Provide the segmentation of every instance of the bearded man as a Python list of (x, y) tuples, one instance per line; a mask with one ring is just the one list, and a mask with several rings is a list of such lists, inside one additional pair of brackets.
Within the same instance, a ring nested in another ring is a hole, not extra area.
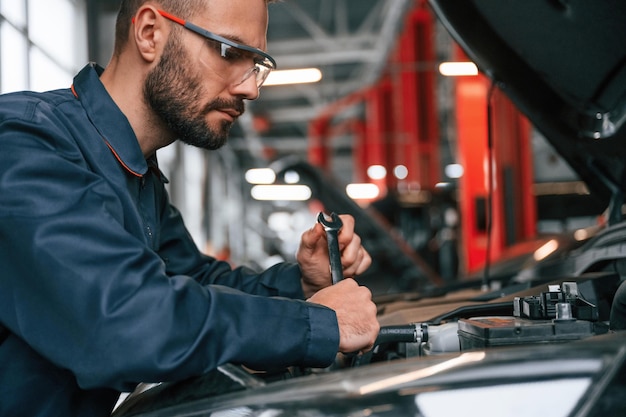
[[(121, 392), (132, 390), (137, 383), (175, 381), (207, 372), (224, 363), (243, 364), (256, 369), (290, 366), (325, 367), (332, 363), (337, 353), (371, 349), (379, 329), (370, 291), (349, 278), (332, 287), (325, 234), (319, 223), (303, 234), (294, 264), (282, 263), (260, 273), (231, 266), (201, 253), (194, 244), (177, 210), (169, 202), (157, 161), (157, 150), (179, 140), (199, 148), (216, 149), (226, 144), (230, 127), (244, 111), (244, 101), (257, 99), (261, 85), (276, 63), (266, 52), (267, 0), (123, 0), (117, 17), (114, 54), (106, 69), (90, 64), (78, 73), (71, 88), (43, 93), (23, 92), (0, 96), (0, 364), (0, 416), (109, 416)], [(342, 215), (344, 226), (339, 235), (345, 277), (354, 277), (364, 271), (372, 261), (355, 232), (353, 217)]]

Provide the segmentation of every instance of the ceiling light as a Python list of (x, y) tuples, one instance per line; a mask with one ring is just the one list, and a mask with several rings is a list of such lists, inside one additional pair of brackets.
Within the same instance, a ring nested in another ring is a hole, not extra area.
[(476, 65), (472, 62), (444, 62), (439, 65), (439, 71), (441, 75), (448, 76), (474, 76), (478, 74), (478, 69)]
[(464, 174), (464, 169), (462, 165), (460, 164), (450, 164), (445, 167), (445, 173), (448, 178), (455, 179), (461, 178)]
[(284, 173), (284, 182), (288, 184), (296, 184), (301, 181), (300, 180), (300, 176), (297, 171), (290, 170)]
[(305, 68), (303, 69), (281, 70), (275, 70), (270, 73), (263, 86), (282, 85), (294, 84), (313, 83), (320, 81), (322, 78), (322, 74), (320, 70), (316, 68)]
[(257, 185), (251, 188), (251, 196), (256, 200), (265, 201), (306, 201), (310, 199), (312, 194), (311, 189), (305, 185)]
[(408, 169), (406, 166), (402, 165), (397, 165), (394, 169), (394, 174), (397, 179), (402, 180), (406, 179), (408, 176)]
[(370, 179), (376, 180), (380, 180), (385, 178), (387, 174), (386, 168), (384, 166), (380, 165), (373, 165), (367, 168), (367, 174)]
[(380, 194), (380, 190), (377, 185), (369, 183), (355, 183), (347, 185), (346, 190), (347, 195), (351, 198), (355, 200), (369, 200), (377, 198)]
[(253, 169), (246, 170), (245, 177), (246, 181), (251, 184), (274, 184), (276, 177), (275, 172), (270, 168), (257, 168)]

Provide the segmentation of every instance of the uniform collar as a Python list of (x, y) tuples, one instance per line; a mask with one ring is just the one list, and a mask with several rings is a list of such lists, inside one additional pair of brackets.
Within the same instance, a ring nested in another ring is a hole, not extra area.
[(80, 101), (91, 121), (122, 166), (132, 174), (140, 178), (148, 172), (148, 165), (144, 157), (135, 134), (128, 120), (112, 99), (98, 77), (103, 73), (103, 68), (91, 62), (76, 75), (72, 88), (73, 93)]

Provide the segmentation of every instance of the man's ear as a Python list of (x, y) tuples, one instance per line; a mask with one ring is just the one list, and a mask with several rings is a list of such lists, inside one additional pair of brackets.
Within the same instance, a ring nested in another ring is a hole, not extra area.
[(134, 41), (139, 53), (146, 62), (152, 63), (159, 57), (165, 45), (169, 33), (170, 25), (165, 25), (163, 20), (155, 7), (148, 5), (143, 5), (137, 12), (133, 19), (132, 33), (131, 36)]

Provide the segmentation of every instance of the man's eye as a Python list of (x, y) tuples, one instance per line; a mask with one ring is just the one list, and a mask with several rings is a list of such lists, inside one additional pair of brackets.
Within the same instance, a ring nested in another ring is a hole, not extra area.
[(233, 47), (227, 45), (222, 46), (222, 57), (229, 61), (240, 61), (248, 59), (248, 54), (243, 51)]

